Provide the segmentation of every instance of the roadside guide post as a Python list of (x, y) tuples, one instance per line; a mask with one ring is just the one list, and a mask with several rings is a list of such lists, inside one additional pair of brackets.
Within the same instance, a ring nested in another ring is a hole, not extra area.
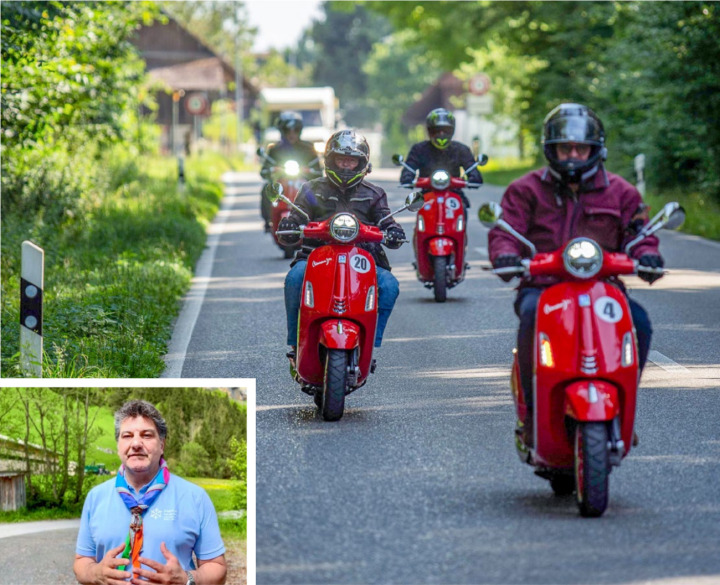
[(44, 275), (44, 250), (29, 241), (24, 241), (22, 244), (21, 265), (20, 338), (20, 359), (21, 369), (23, 373), (32, 377), (42, 378), (43, 339), (42, 334), (42, 318)]
[(640, 193), (644, 199), (646, 188), (644, 175), (645, 161), (645, 154), (638, 154), (634, 159), (634, 163), (636, 178), (636, 187)]

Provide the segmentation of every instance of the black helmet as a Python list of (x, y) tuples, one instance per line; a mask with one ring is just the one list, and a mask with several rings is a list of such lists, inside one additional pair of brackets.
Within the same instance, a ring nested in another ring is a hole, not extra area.
[(443, 108), (438, 108), (431, 111), (426, 118), (426, 125), (431, 143), (438, 149), (443, 149), (447, 148), (454, 133), (455, 127), (455, 117), (451, 112)]
[(303, 128), (303, 120), (301, 115), (297, 112), (288, 110), (280, 113), (275, 124), (283, 137), (288, 130), (296, 130), (300, 134)]
[[(366, 174), (370, 172), (369, 155), (369, 147), (365, 138), (353, 130), (347, 129), (338, 131), (331, 136), (326, 145), (324, 154), (325, 158), (325, 175), (329, 180), (343, 191), (360, 183)], [(339, 155), (356, 157), (360, 160), (358, 166), (352, 170), (344, 170), (335, 165), (335, 158)]]
[[(579, 104), (571, 103), (563, 103), (556, 107), (545, 117), (542, 142), (545, 156), (549, 164), (552, 174), (562, 181), (575, 183), (593, 176), (597, 171), (601, 161), (605, 160), (607, 153), (605, 146), (605, 135), (602, 122), (590, 108)], [(558, 160), (556, 146), (563, 143), (574, 143), (590, 145), (591, 150), (587, 160), (570, 159), (563, 161)]]

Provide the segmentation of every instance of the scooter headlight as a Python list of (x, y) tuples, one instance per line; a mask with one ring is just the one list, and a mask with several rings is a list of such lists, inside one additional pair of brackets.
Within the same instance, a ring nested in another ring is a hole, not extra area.
[(298, 162), (291, 160), (284, 163), (284, 172), (286, 176), (291, 177), (295, 177), (299, 175), (300, 168)]
[(450, 176), (448, 172), (443, 170), (437, 170), (432, 174), (431, 179), (431, 186), (436, 190), (445, 190), (449, 187), (450, 183)]
[(359, 222), (353, 215), (346, 213), (338, 213), (332, 220), (330, 226), (331, 235), (337, 240), (343, 242), (350, 242), (354, 240), (359, 233)]
[(602, 266), (603, 260), (603, 254), (599, 245), (594, 241), (588, 238), (577, 238), (568, 243), (563, 253), (564, 265), (567, 271), (575, 277), (584, 279), (591, 278), (599, 272)]

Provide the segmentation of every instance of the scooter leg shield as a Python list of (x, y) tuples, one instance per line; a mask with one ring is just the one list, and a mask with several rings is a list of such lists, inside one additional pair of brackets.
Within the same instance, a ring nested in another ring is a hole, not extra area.
[(617, 388), (613, 384), (597, 380), (584, 380), (568, 385), (565, 389), (565, 414), (578, 421), (609, 421), (619, 415), (620, 405)]
[(334, 319), (325, 321), (321, 324), (320, 343), (329, 349), (339, 349), (350, 350), (360, 345), (360, 327), (356, 324), (346, 320)]

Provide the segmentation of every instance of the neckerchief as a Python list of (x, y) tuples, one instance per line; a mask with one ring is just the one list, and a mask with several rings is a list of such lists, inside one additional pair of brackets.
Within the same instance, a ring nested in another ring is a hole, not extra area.
[[(142, 516), (157, 498), (168, 483), (170, 476), (165, 460), (161, 458), (159, 470), (144, 494), (138, 500), (132, 493), (124, 476), (125, 469), (122, 465), (116, 477), (116, 489), (125, 504), (132, 513), (132, 518), (129, 531), (121, 558), (130, 559), (134, 567), (140, 568), (139, 556), (143, 546), (143, 525)], [(125, 566), (120, 566), (119, 570), (125, 570)]]

